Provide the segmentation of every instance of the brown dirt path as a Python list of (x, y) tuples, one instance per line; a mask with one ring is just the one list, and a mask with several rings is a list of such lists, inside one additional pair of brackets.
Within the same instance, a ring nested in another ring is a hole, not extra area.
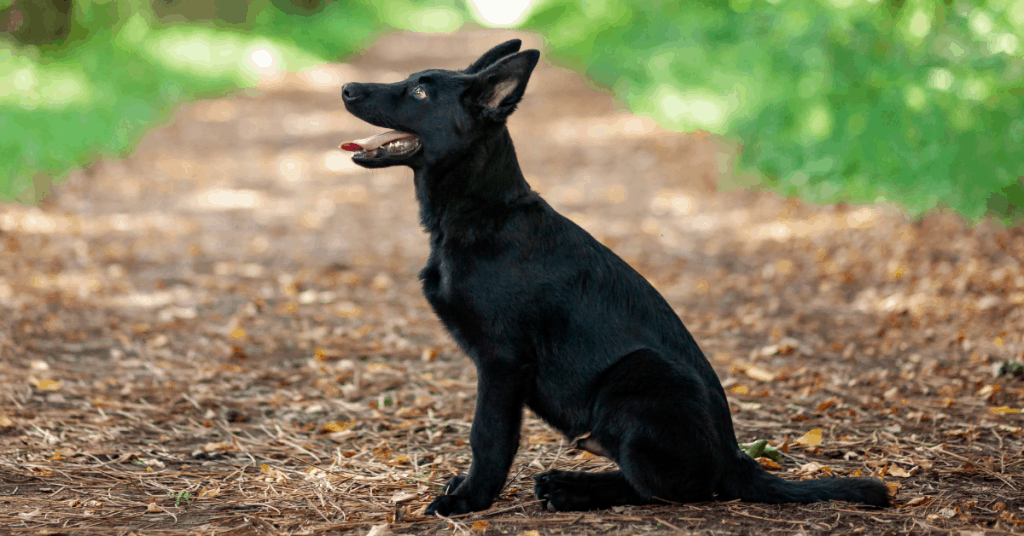
[[(895, 489), (898, 508), (873, 513), (838, 504), (778, 507), (743, 504), (670, 505), (579, 514), (549, 514), (531, 496), (532, 475), (549, 467), (602, 469), (610, 464), (576, 451), (535, 417), (528, 418), (510, 484), (491, 511), (447, 522), (419, 515), (441, 484), (469, 464), (468, 434), (476, 372), (441, 329), (420, 294), (416, 275), (428, 248), (417, 222), (409, 169), (363, 171), (334, 147), (377, 131), (344, 113), (339, 96), (342, 81), (393, 81), (426, 67), (460, 68), (514, 32), (480, 31), (447, 36), (392, 35), (349, 64), (330, 66), (227, 99), (195, 103), (147, 138), (132, 157), (78, 172), (41, 207), (0, 206), (0, 532), (41, 534), (361, 534), (384, 523), (396, 534), (485, 532), (494, 534), (781, 533), (1020, 533), (1024, 512), (1023, 414), (991, 410), (1024, 408), (1024, 381), (992, 375), (992, 365), (1024, 353), (1024, 234), (989, 224), (968, 229), (953, 216), (935, 215), (913, 224), (886, 208), (817, 207), (719, 184), (717, 167), (724, 157), (713, 139), (701, 135), (679, 136), (632, 115), (575, 75), (541, 63), (510, 126), (527, 178), (550, 202), (624, 257), (660, 289), (700, 342), (729, 391), (740, 441), (763, 439), (791, 445), (780, 470), (791, 477), (859, 474), (880, 476)], [(821, 428), (820, 446), (795, 446), (798, 437)]]

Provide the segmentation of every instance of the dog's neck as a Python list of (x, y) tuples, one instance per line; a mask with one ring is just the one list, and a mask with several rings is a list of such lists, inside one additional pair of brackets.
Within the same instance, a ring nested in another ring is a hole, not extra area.
[(429, 233), (444, 232), (458, 226), (459, 222), (468, 218), (480, 223), (481, 218), (496, 217), (507, 212), (508, 206), (531, 192), (519, 165), (511, 137), (505, 125), (499, 129), (486, 133), (482, 138), (473, 142), (466, 151), (438, 159), (415, 170), (416, 194), (419, 202), (421, 222)]

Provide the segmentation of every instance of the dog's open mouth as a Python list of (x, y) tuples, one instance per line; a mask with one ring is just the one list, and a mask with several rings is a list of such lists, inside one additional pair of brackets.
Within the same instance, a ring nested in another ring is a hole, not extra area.
[(420, 139), (415, 135), (398, 131), (390, 131), (373, 136), (341, 144), (340, 149), (355, 152), (354, 158), (367, 159), (379, 158), (387, 156), (398, 157), (410, 155), (421, 146)]

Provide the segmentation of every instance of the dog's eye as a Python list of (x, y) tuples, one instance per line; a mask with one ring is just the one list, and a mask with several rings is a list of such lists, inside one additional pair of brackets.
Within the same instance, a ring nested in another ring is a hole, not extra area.
[(412, 89), (412, 95), (416, 98), (422, 100), (426, 99), (427, 95), (425, 91), (420, 85)]

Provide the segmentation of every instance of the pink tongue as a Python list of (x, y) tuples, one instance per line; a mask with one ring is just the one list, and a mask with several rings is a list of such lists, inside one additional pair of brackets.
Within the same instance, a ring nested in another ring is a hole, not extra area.
[(414, 137), (414, 135), (398, 131), (389, 131), (377, 135), (341, 144), (340, 148), (347, 151), (356, 151), (363, 150), (370, 151), (376, 149), (385, 144), (400, 139)]

